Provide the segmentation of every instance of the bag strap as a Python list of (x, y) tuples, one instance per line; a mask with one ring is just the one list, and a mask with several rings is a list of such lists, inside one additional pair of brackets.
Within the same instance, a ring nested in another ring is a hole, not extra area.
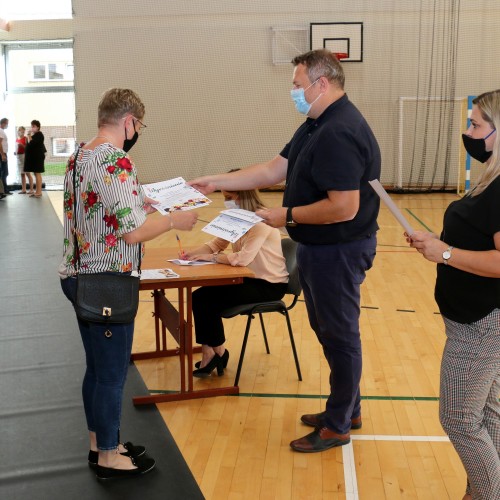
[[(78, 196), (76, 188), (76, 178), (77, 158), (79, 154), (81, 148), (79, 145), (74, 158), (73, 173), (73, 239), (73, 248), (74, 252), (73, 255), (76, 259), (77, 267), (75, 264), (75, 270), (78, 272), (81, 266), (80, 259), (80, 254), (78, 245), (77, 234), (77, 202)], [(141, 251), (141, 244), (139, 241), (138, 246), (138, 268), (137, 270), (140, 277), (141, 274), (141, 262), (142, 258)]]

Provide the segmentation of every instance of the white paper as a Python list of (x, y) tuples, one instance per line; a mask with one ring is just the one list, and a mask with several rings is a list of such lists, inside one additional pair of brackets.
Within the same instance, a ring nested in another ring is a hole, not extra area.
[(182, 260), (184, 259), (168, 259), (168, 262), (171, 262), (178, 265), (185, 266), (195, 266), (206, 265), (215, 264), (214, 262), (206, 261)]
[(207, 225), (201, 229), (202, 231), (223, 239), (232, 243), (234, 243), (250, 230), (254, 225), (263, 220), (263, 219), (252, 212), (241, 209), (230, 209), (223, 211)]
[(368, 181), (369, 183), (393, 215), (405, 230), (410, 237), (414, 231), (410, 224), (399, 209), (395, 204), (386, 191), (377, 179), (371, 180), (373, 181)]
[(143, 280), (150, 280), (154, 279), (155, 280), (159, 279), (172, 278), (178, 278), (181, 276), (168, 267), (164, 269), (142, 269), (140, 279)]
[(186, 182), (181, 176), (170, 180), (150, 184), (146, 184), (142, 186), (147, 196), (159, 202), (159, 203), (152, 206), (165, 216), (172, 212), (178, 210), (186, 211), (199, 208), (207, 205), (212, 202), (203, 194), (194, 188), (186, 184)]
[(236, 219), (252, 223), (253, 225), (264, 220), (253, 212), (247, 210), (241, 209), (229, 209), (221, 211), (220, 213)]

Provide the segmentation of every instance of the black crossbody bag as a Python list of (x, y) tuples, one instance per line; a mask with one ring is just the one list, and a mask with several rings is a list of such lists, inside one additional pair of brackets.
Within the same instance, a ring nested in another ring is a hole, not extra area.
[(107, 324), (128, 323), (134, 320), (138, 309), (139, 297), (141, 255), (141, 243), (138, 243), (139, 260), (138, 269), (139, 277), (121, 273), (100, 273), (86, 274), (80, 273), (80, 255), (77, 238), (77, 222), (76, 218), (78, 194), (76, 188), (76, 159), (80, 149), (78, 149), (75, 159), (73, 174), (73, 187), (74, 205), (73, 216), (74, 226), (73, 230), (74, 244), (74, 253), (77, 265), (77, 290), (74, 308), (79, 319), (90, 322)]

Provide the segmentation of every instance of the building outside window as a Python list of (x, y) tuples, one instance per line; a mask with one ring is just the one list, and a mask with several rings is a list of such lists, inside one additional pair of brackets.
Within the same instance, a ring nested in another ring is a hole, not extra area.
[[(45, 137), (45, 145), (47, 152), (45, 160), (46, 170), (44, 181), (46, 185), (58, 186), (62, 185), (66, 161), (75, 148), (75, 111), (73, 55), (72, 40), (56, 40), (58, 41), (22, 42), (5, 42), (1, 45), (5, 71), (4, 93), (5, 97), (2, 115), (9, 118), (8, 136), (10, 145), (15, 145), (17, 127), (24, 126), (29, 132), (32, 120), (40, 120), (41, 129)], [(16, 185), (19, 181), (16, 168), (9, 168), (9, 185)], [(14, 146), (9, 148), (9, 165), (15, 165)]]

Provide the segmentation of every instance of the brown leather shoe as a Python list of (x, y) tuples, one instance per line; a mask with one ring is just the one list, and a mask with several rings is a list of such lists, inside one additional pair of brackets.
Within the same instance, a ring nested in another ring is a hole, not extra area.
[(324, 451), (334, 447), (342, 446), (348, 444), (350, 441), (350, 433), (342, 434), (338, 434), (324, 426), (322, 429), (317, 428), (311, 433), (299, 439), (295, 440), (290, 443), (291, 448), (296, 451), (306, 453), (312, 453)]
[[(301, 416), (301, 421), (306, 425), (317, 428), (320, 427), (320, 428), (325, 426), (326, 411), (315, 414), (306, 414)], [(351, 419), (351, 430), (356, 430), (361, 429), (362, 425), (362, 421), (361, 416)]]

